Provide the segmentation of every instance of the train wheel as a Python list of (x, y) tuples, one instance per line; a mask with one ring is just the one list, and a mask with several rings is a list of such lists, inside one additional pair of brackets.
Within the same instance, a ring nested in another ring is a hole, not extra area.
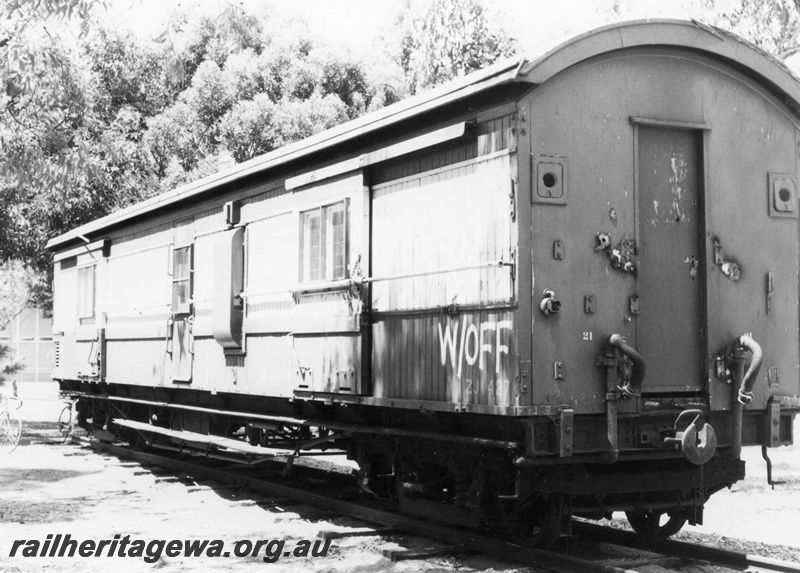
[(665, 539), (673, 535), (679, 531), (687, 521), (681, 510), (675, 510), (671, 511), (655, 511), (648, 513), (629, 511), (625, 512), (629, 523), (636, 533), (644, 537), (655, 539)]
[(526, 504), (521, 507), (512, 508), (507, 506), (502, 509), (503, 524), (510, 540), (515, 543), (528, 547), (546, 547), (553, 544), (558, 538), (560, 534), (560, 520), (557, 516), (557, 512), (552, 503), (539, 499), (532, 503)]

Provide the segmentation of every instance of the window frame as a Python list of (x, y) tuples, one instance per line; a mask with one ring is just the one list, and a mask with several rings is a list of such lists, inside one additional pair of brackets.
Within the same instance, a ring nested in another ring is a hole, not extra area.
[[(170, 304), (172, 314), (187, 314), (191, 312), (191, 308), (193, 292), (193, 247), (195, 246), (192, 243), (178, 247), (174, 245), (171, 250), (171, 293)], [(188, 251), (188, 259), (185, 264), (186, 274), (179, 277), (177, 275), (177, 270), (179, 267), (176, 260), (176, 255), (183, 251)], [(176, 286), (186, 283), (186, 301), (176, 303)]]
[[(77, 274), (77, 307), (76, 311), (78, 320), (96, 318), (97, 286), (97, 262), (91, 263), (78, 267)], [(90, 289), (87, 290), (86, 277), (90, 269)]]
[[(350, 210), (349, 197), (341, 200), (316, 206), (299, 212), (298, 221), (299, 232), (298, 263), (298, 282), (302, 284), (328, 282), (347, 279), (349, 275), (349, 258)], [(314, 230), (309, 223), (315, 219), (319, 220), (318, 229), (319, 235), (316, 242), (311, 234)], [(337, 213), (341, 213), (343, 220), (340, 226), (334, 225), (333, 220)], [(318, 240), (318, 256), (312, 257), (312, 249)], [(337, 240), (337, 227), (342, 231), (341, 239)], [(316, 263), (312, 264), (313, 259), (317, 259)], [(342, 250), (337, 253), (338, 247)]]

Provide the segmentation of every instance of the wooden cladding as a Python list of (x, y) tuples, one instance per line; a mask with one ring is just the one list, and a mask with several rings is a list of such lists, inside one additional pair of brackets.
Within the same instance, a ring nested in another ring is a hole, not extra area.
[(389, 160), (371, 169), (370, 181), (376, 185), (438, 169), (505, 150), (514, 151), (516, 147), (514, 132), (514, 120), (512, 114), (479, 123), (473, 128), (473, 137), (460, 139), (411, 154)]
[(444, 307), (456, 305), (483, 305), (507, 302), (513, 300), (513, 282), (510, 267), (500, 266), (451, 272), (447, 270), (511, 259), (512, 228), (509, 196), (512, 192), (511, 155), (503, 152), (374, 187), (372, 209), (373, 223), (372, 276), (394, 276), (436, 271), (428, 275), (375, 283), (372, 287), (372, 309), (380, 311), (393, 311)]

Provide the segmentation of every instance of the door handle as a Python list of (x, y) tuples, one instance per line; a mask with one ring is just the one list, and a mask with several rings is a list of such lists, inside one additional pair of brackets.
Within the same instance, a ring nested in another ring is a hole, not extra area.
[(170, 317), (167, 321), (166, 336), (166, 352), (171, 355), (173, 351), (172, 344), (172, 334), (174, 323), (174, 317)]

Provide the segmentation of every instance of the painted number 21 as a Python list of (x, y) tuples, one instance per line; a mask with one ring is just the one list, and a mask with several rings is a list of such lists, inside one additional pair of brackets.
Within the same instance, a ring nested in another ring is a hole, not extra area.
[(582, 337), (584, 341), (589, 341), (593, 339), (593, 333), (590, 331), (584, 331)]

